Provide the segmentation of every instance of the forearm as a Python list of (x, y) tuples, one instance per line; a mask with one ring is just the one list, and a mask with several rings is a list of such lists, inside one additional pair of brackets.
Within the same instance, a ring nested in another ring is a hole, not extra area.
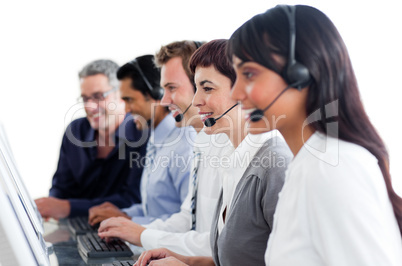
[(159, 218), (155, 220), (151, 223), (146, 225), (145, 227), (148, 228), (152, 229), (165, 231), (170, 232), (177, 232), (177, 233), (181, 232), (183, 233), (189, 231), (191, 228), (191, 210), (187, 210), (182, 207), (180, 212), (172, 215), (169, 218), (165, 220)]
[(147, 229), (141, 233), (141, 242), (143, 247), (147, 250), (163, 247), (168, 249), (176, 253), (188, 256), (211, 256), (210, 240), (209, 235), (211, 234), (208, 232), (200, 233), (192, 230), (185, 233), (173, 233), (151, 229)]

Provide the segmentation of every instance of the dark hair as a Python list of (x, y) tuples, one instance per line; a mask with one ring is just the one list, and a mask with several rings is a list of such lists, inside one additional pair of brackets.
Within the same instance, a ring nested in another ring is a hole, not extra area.
[(154, 56), (150, 55), (144, 55), (136, 58), (132, 61), (127, 63), (118, 69), (117, 74), (117, 78), (120, 80), (127, 78), (131, 78), (132, 82), (132, 88), (139, 91), (144, 95), (154, 98), (149, 88), (146, 83), (141, 74), (132, 62), (136, 60), (140, 68), (152, 87), (152, 88), (156, 88), (160, 86), (160, 70), (155, 66), (154, 61)]
[[(389, 169), (389, 162), (388, 153), (382, 140), (367, 116), (361, 101), (357, 83), (349, 56), (345, 45), (337, 29), (327, 16), (313, 7), (298, 5), (296, 9), (296, 43), (295, 54), (296, 60), (307, 67), (312, 77), (312, 82), (309, 87), (306, 105), (306, 114), (310, 115), (320, 109), (322, 119), (310, 124), (315, 130), (329, 135), (333, 132), (326, 131), (327, 114), (338, 114), (338, 116), (329, 118), (338, 122), (340, 139), (357, 144), (365, 148), (377, 158), (398, 223), (402, 235), (402, 199), (393, 191)], [(289, 24), (287, 16), (280, 7), (275, 7), (261, 14), (255, 16), (234, 32), (229, 41), (227, 54), (230, 59), (234, 55), (243, 61), (254, 61), (272, 70), (281, 75), (289, 53)], [(282, 58), (284, 62), (274, 59), (274, 56)], [(337, 101), (337, 104), (329, 104)]]
[[(166, 64), (169, 60), (175, 57), (180, 57), (182, 60), (182, 64), (183, 68), (191, 83), (194, 84), (194, 73), (191, 72), (189, 68), (189, 60), (192, 55), (198, 48), (204, 44), (204, 42), (184, 40), (185, 41), (177, 41), (161, 47), (159, 51), (155, 54), (155, 63), (158, 67), (162, 67), (162, 65)], [(196, 89), (195, 87), (194, 85), (194, 89)]]
[(223, 39), (217, 39), (209, 42), (201, 46), (192, 56), (189, 63), (190, 69), (194, 76), (196, 67), (200, 66), (205, 67), (214, 66), (216, 70), (231, 80), (231, 85), (233, 86), (236, 79), (236, 75), (232, 65), (225, 53), (228, 41), (229, 40)]

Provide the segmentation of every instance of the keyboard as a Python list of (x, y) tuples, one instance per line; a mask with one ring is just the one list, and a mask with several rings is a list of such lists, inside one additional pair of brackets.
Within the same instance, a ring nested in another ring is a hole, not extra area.
[(133, 260), (127, 260), (123, 261), (114, 261), (112, 265), (115, 266), (130, 266), (134, 265), (135, 261)]
[(78, 248), (83, 255), (89, 258), (98, 258), (119, 257), (131, 257), (134, 255), (128, 245), (123, 242), (122, 240), (118, 239), (108, 242), (101, 239), (95, 231), (91, 233), (87, 233), (84, 235), (78, 235), (77, 238)]
[(88, 217), (84, 216), (80, 217), (69, 218), (67, 221), (67, 225), (72, 234), (76, 236), (79, 235), (85, 234), (89, 232), (97, 232), (99, 225), (97, 226), (92, 226), (89, 224), (88, 223)]

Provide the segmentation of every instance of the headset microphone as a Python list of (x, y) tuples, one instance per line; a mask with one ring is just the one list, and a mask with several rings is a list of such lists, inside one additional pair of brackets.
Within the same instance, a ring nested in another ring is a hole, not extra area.
[(209, 118), (205, 120), (204, 125), (207, 127), (212, 127), (216, 122), (218, 120), (226, 114), (240, 103), (237, 103), (234, 105), (225, 112), (220, 116), (217, 118)]
[(192, 105), (192, 103), (190, 103), (190, 104), (182, 114), (178, 114), (175, 118), (176, 123), (177, 122), (181, 122), (184, 117), (185, 114), (189, 109)]
[(250, 114), (250, 121), (254, 122), (258, 122), (260, 120), (264, 117), (264, 112), (268, 110), (279, 98), (282, 94), (290, 88), (293, 86), (291, 85), (289, 85), (265, 108), (261, 110), (262, 109), (257, 109)]

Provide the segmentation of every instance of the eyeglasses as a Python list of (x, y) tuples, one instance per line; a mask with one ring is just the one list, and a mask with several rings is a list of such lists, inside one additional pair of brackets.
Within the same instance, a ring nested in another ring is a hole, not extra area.
[(114, 87), (110, 90), (102, 93), (100, 92), (95, 93), (88, 97), (89, 96), (81, 96), (77, 98), (77, 102), (83, 103), (87, 103), (90, 99), (91, 100), (96, 102), (105, 100), (106, 97), (111, 93), (117, 90), (118, 88), (116, 87)]

